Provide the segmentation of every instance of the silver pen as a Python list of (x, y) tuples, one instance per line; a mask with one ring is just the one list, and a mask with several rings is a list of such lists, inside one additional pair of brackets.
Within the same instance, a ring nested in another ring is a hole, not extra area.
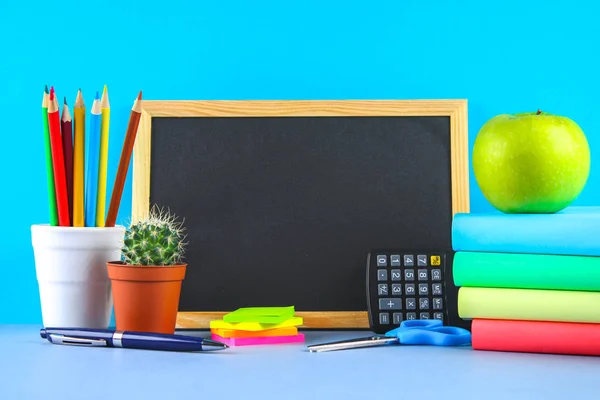
[(389, 344), (395, 344), (399, 342), (399, 338), (379, 335), (372, 336), (354, 339), (332, 342), (308, 346), (309, 352), (320, 352), (340, 350), (386, 345)]

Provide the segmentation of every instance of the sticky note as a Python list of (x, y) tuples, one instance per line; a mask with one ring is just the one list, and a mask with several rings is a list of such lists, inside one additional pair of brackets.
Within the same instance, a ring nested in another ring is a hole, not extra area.
[(214, 320), (210, 321), (210, 328), (220, 328), (236, 330), (253, 331), (259, 331), (271, 329), (276, 329), (285, 327), (296, 326), (300, 326), (303, 322), (303, 318), (299, 317), (293, 317), (283, 322), (278, 324), (264, 324), (256, 322), (246, 322), (234, 323), (226, 322), (222, 320)]
[(213, 333), (211, 339), (225, 344), (231, 347), (238, 346), (260, 345), (273, 344), (296, 343), (300, 343), (304, 342), (304, 336), (301, 332), (294, 336), (273, 336), (259, 337), (237, 338), (224, 338)]
[(246, 322), (255, 322), (267, 324), (276, 324), (281, 323), (293, 317), (295, 309), (294, 306), (288, 306), (284, 307), (248, 307), (240, 308), (223, 316), (223, 321), (233, 323)]
[(295, 327), (283, 327), (283, 328), (263, 330), (259, 331), (249, 331), (237, 330), (218, 328), (211, 329), (211, 332), (224, 338), (233, 338), (254, 337), (277, 336), (294, 336), (298, 334), (298, 329)]

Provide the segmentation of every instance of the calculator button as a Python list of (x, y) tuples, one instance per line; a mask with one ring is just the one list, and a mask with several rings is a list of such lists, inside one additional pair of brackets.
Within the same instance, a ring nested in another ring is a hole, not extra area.
[(417, 260), (418, 266), (427, 266), (427, 256), (425, 255), (417, 255)]
[(414, 259), (413, 255), (404, 255), (404, 266), (414, 266)]
[(390, 258), (390, 262), (391, 266), (401, 266), (400, 255), (391, 255)]
[(378, 255), (377, 258), (377, 266), (387, 266), (387, 256), (385, 255)]
[(407, 298), (406, 301), (406, 309), (409, 310), (415, 310), (416, 308), (416, 299), (414, 298)]
[(428, 274), (426, 269), (419, 269), (418, 272), (418, 280), (421, 281), (426, 281), (428, 278)]
[(400, 284), (392, 284), (392, 295), (393, 295), (397, 296), (402, 294), (402, 285)]
[(416, 313), (414, 312), (410, 312), (406, 314), (406, 319), (409, 320), (416, 320)]
[(441, 269), (432, 269), (431, 272), (432, 280), (437, 281), (441, 281)]
[(393, 324), (400, 325), (403, 320), (403, 314), (401, 313), (393, 313)]
[(425, 320), (430, 319), (430, 313), (426, 312), (421, 312), (420, 314), (420, 318), (421, 320)]
[(408, 281), (413, 281), (414, 279), (414, 270), (412, 269), (407, 269), (403, 272), (405, 272), (405, 280)]
[(433, 314), (433, 318), (439, 320), (443, 320), (443, 313), (439, 312), (437, 312)]
[(384, 310), (388, 309), (391, 310), (401, 310), (402, 308), (402, 303), (401, 299), (387, 298), (381, 298), (383, 299), (379, 299), (379, 309)]
[(430, 262), (431, 266), (440, 266), (441, 264), (441, 257), (438, 255), (433, 255), (431, 256), (431, 260)]
[(415, 293), (415, 284), (405, 284), (405, 294), (410, 295), (414, 295)]
[(441, 306), (443, 305), (442, 298), (433, 298), (433, 309), (436, 310), (440, 310), (444, 307)]
[(389, 313), (379, 313), (379, 323), (382, 324), (389, 324)]
[(384, 269), (380, 269), (377, 271), (378, 275), (378, 281), (387, 281), (388, 275), (388, 271)]
[(442, 295), (442, 284), (440, 283), (433, 283), (432, 286), (432, 294), (435, 295)]
[(429, 309), (429, 299), (427, 298), (420, 298), (419, 301), (419, 309), (425, 310)]
[(400, 281), (401, 279), (401, 270), (399, 269), (392, 269), (391, 271), (392, 281)]
[(428, 284), (420, 283), (419, 286), (419, 295), (428, 295), (429, 293), (429, 289)]
[(379, 284), (378, 287), (378, 293), (380, 296), (384, 295), (388, 295), (388, 285), (386, 284)]

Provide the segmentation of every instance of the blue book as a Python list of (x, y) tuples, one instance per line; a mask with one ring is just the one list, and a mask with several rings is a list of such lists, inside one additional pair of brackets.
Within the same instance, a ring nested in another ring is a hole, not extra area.
[(555, 214), (505, 214), (500, 212), (494, 213), (461, 213), (455, 214), (452, 225), (452, 246), (455, 251), (471, 251), (509, 253), (551, 254), (564, 255), (600, 256), (600, 207), (569, 207)]

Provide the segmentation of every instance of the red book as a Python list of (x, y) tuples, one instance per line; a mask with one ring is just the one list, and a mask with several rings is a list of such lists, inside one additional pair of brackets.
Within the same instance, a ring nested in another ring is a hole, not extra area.
[(73, 221), (73, 144), (72, 119), (65, 96), (64, 102), (61, 123), (63, 151), (65, 163), (65, 171), (69, 208), (69, 213), (70, 221)]
[(579, 355), (589, 355), (596, 356), (600, 355), (600, 324), (594, 323), (555, 322), (537, 321), (513, 320), (473, 319), (472, 324), (472, 349), (480, 350), (556, 354)]
[(50, 91), (48, 110), (48, 119), (51, 144), (52, 162), (54, 173), (57, 207), (59, 226), (70, 226), (69, 205), (69, 201), (67, 189), (65, 169), (65, 162), (62, 144), (61, 128), (58, 103), (56, 97), (53, 86)]

